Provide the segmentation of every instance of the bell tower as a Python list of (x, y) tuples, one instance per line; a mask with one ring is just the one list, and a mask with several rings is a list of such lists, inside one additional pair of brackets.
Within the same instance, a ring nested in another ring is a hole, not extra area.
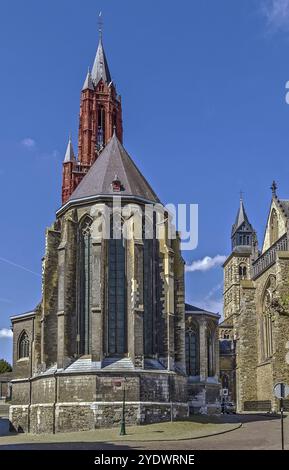
[(224, 263), (224, 318), (226, 320), (239, 312), (240, 306), (240, 289), (241, 281), (251, 279), (251, 275), (252, 261), (254, 261), (258, 255), (258, 245), (256, 233), (247, 216), (244, 205), (242, 196), (241, 194), (240, 205), (235, 222), (232, 227), (231, 239), (232, 247), (232, 251), (230, 255)]
[(112, 137), (115, 131), (118, 140), (123, 143), (122, 113), (121, 98), (117, 93), (116, 87), (112, 80), (103, 45), (102, 32), (102, 27), (100, 23), (99, 34), (99, 42), (92, 70), (88, 70), (81, 93), (78, 140), (78, 158), (74, 157), (71, 139), (69, 143), (70, 154), (68, 159), (67, 151), (63, 164), (62, 204), (65, 204), (71, 195)]

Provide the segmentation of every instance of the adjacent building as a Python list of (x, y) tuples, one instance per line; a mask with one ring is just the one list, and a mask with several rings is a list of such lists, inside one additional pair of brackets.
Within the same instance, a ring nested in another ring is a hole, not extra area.
[[(230, 342), (235, 344), (235, 370), (228, 366), (228, 379), (235, 377), (236, 398), (238, 411), (276, 411), (279, 406), (278, 400), (274, 397), (273, 390), (274, 385), (279, 382), (289, 383), (289, 367), (284, 360), (288, 351), (289, 341), (289, 250), (288, 246), (289, 226), (289, 201), (278, 198), (276, 182), (272, 184), (272, 198), (268, 215), (263, 244), (259, 252), (256, 233), (248, 218), (242, 200), (232, 231), (231, 239), (232, 243), (232, 251), (224, 265), (224, 321), (220, 326), (221, 335), (226, 335)], [(222, 374), (226, 372), (221, 364)]]
[(188, 377), (188, 394), (189, 410), (191, 414), (213, 414), (219, 412), (220, 406), (219, 362), (219, 348), (218, 331), (219, 315), (188, 304), (185, 305), (186, 321), (186, 370)]

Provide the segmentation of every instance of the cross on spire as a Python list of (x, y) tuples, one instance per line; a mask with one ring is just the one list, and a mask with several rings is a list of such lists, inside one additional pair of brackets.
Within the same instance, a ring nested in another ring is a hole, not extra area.
[(275, 196), (276, 196), (277, 186), (276, 182), (275, 181), (274, 179), (272, 185), (270, 189), (272, 190), (272, 195)]

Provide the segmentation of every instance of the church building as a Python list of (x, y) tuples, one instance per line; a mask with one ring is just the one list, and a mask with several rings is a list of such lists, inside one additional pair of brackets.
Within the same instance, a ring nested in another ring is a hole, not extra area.
[(93, 67), (87, 74), (81, 93), (78, 146), (77, 156), (70, 138), (63, 163), (62, 205), (56, 214), (56, 220), (46, 232), (45, 251), (42, 270), (42, 300), (34, 311), (12, 317), (13, 333), (13, 360), (12, 405), (10, 409), (10, 421), (15, 429), (33, 433), (88, 430), (118, 424), (121, 419), (124, 388), (126, 397), (126, 419), (128, 423), (141, 424), (186, 417), (190, 412), (217, 412), (219, 404), (217, 315), (185, 306), (184, 263), (180, 250), (179, 234), (171, 238), (171, 217), (129, 155), (123, 145), (122, 101), (112, 80), (101, 35)]
[[(224, 264), (224, 322), (220, 325), (221, 363), (221, 380), (224, 375), (223, 388), (225, 383), (233, 397), (236, 393), (237, 411), (278, 411), (279, 404), (273, 393), (274, 385), (279, 382), (289, 383), (289, 367), (284, 360), (289, 346), (289, 249), (288, 245), (289, 229), (289, 200), (280, 199), (277, 194), (276, 182), (272, 183), (272, 198), (267, 221), (263, 244), (259, 251), (258, 246), (257, 235), (247, 216), (242, 198), (231, 235), (232, 251)], [(225, 360), (226, 353), (222, 349), (226, 342), (231, 351)]]

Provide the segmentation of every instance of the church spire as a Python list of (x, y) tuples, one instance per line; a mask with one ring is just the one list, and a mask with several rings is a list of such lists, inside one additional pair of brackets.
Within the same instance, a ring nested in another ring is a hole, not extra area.
[(88, 72), (82, 89), (80, 103), (78, 142), (78, 150), (77, 161), (74, 155), (71, 140), (69, 142), (63, 166), (63, 179), (62, 202), (66, 202), (110, 140), (114, 133), (122, 144), (123, 137), (122, 116), (122, 108), (121, 99), (116, 90), (115, 84), (111, 82), (111, 78), (103, 47), (102, 38), (102, 23), (100, 23), (99, 32), (99, 42), (93, 70)]
[(235, 223), (233, 226), (233, 233), (239, 229), (242, 225), (242, 224), (246, 222), (246, 223), (250, 224), (245, 210), (243, 200), (243, 196), (241, 192), (240, 197), (240, 205), (237, 214), (236, 218)]
[(73, 162), (75, 161), (75, 156), (71, 139), (71, 136), (69, 136), (69, 139), (66, 152), (65, 154), (64, 163)]
[(89, 68), (87, 74), (82, 90), (83, 91), (84, 91), (88, 89), (94, 91), (94, 88), (91, 73)]
[(99, 42), (95, 59), (94, 64), (92, 70), (92, 80), (96, 86), (102, 78), (107, 85), (112, 81), (106, 57), (104, 50), (102, 38), (102, 27), (101, 12), (98, 18), (100, 18), (99, 23)]
[(232, 248), (233, 250), (239, 247), (252, 247), (254, 241), (255, 233), (254, 229), (250, 223), (244, 207), (243, 196), (241, 192), (240, 199), (240, 205), (237, 214), (235, 222), (232, 228), (232, 233), (231, 237), (232, 241)]

